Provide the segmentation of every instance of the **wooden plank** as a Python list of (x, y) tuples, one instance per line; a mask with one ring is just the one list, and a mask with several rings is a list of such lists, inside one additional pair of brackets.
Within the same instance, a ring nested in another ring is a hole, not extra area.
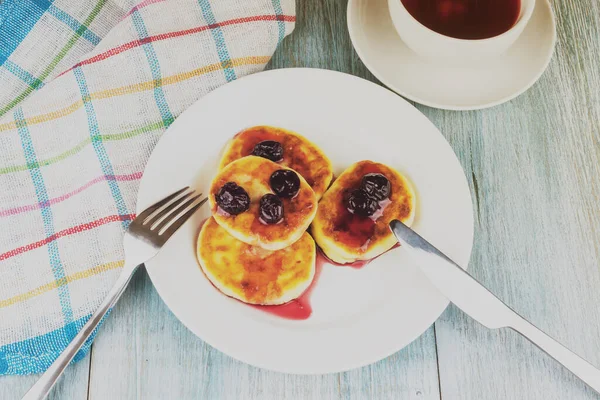
[(341, 398), (356, 400), (369, 399), (386, 400), (406, 399), (413, 400), (439, 400), (440, 396), (437, 375), (437, 359), (435, 345), (435, 336), (433, 326), (418, 339), (401, 351), (373, 365), (341, 374), (340, 381)]
[[(89, 366), (90, 357), (88, 353), (86, 357), (73, 365), (69, 366), (48, 397), (48, 400), (78, 400), (85, 399), (87, 395)], [(0, 377), (0, 399), (7, 400), (19, 399), (24, 395), (35, 382), (39, 379), (39, 375), (31, 375), (27, 376), (4, 376)]]
[(285, 38), (282, 44), (275, 53), (266, 69), (298, 67), (323, 68), (352, 74), (378, 83), (377, 79), (371, 74), (358, 57), (352, 46), (347, 28), (346, 15), (347, 0), (342, 1), (334, 0), (301, 1), (296, 1), (297, 20), (296, 27), (292, 35)]
[[(463, 113), (444, 112), (420, 107), (443, 131), (458, 154), (469, 178), (477, 211), (475, 247), (471, 262), (471, 272), (510, 305), (539, 326), (596, 365), (600, 365), (600, 314), (599, 310), (600, 260), (600, 211), (598, 204), (600, 185), (600, 161), (599, 134), (600, 106), (598, 61), (600, 57), (600, 11), (597, 0), (567, 0), (554, 3), (559, 25), (559, 39), (557, 51), (549, 69), (536, 86), (524, 95), (505, 105), (481, 112)], [(544, 354), (512, 331), (488, 331), (452, 306), (436, 324), (439, 354), (442, 395), (443, 399), (598, 399), (597, 395)]]

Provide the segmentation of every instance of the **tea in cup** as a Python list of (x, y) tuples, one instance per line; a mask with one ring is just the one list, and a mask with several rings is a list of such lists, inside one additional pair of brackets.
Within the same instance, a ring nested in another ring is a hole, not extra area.
[(387, 0), (393, 23), (398, 33), (407, 46), (419, 55), (433, 60), (446, 62), (450, 64), (468, 64), (491, 59), (502, 54), (513, 44), (523, 31), (532, 15), (536, 0)]

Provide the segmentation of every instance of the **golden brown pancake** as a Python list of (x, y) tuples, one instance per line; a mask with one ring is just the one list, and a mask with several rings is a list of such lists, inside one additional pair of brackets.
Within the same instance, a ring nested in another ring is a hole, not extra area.
[(314, 277), (315, 271), (315, 243), (309, 234), (304, 232), (301, 238), (290, 246), (282, 250), (270, 251), (241, 242), (230, 235), (213, 218), (209, 218), (204, 224), (200, 232), (197, 243), (197, 257), (206, 276), (220, 291), (229, 296), (250, 304), (273, 305), (282, 304), (297, 298), (308, 288)]
[(227, 145), (220, 163), (221, 169), (233, 161), (251, 154), (256, 144), (266, 140), (273, 140), (279, 142), (283, 147), (284, 151), (283, 158), (278, 164), (292, 169), (302, 175), (315, 192), (318, 200), (329, 187), (333, 176), (333, 171), (331, 163), (327, 156), (314, 144), (297, 133), (280, 128), (267, 126), (256, 126), (244, 130), (236, 135)]
[[(259, 214), (259, 203), (262, 196), (272, 192), (269, 181), (271, 174), (277, 170), (284, 169), (289, 169), (264, 158), (253, 156), (247, 156), (229, 164), (219, 172), (212, 182), (209, 193), (209, 202), (213, 216), (217, 222), (234, 237), (248, 244), (261, 247), (267, 250), (279, 250), (292, 244), (302, 236), (314, 218), (317, 208), (317, 199), (314, 192), (300, 174), (300, 189), (297, 195), (290, 199), (283, 199), (283, 219), (277, 224), (267, 225), (260, 221)], [(250, 198), (250, 206), (248, 210), (237, 215), (230, 215), (219, 208), (214, 197), (226, 182), (233, 182), (245, 189)]]
[[(409, 182), (399, 173), (386, 165), (369, 161), (361, 161), (354, 164), (344, 171), (335, 181), (320, 201), (317, 213), (311, 227), (311, 232), (317, 244), (330, 259), (338, 263), (350, 263), (360, 260), (369, 260), (374, 258), (393, 247), (397, 242), (389, 227), (389, 221), (397, 219), (408, 225), (413, 222), (415, 211), (415, 193)], [(380, 203), (382, 211), (377, 213), (370, 217), (364, 217), (352, 214), (347, 210), (344, 201), (347, 192), (359, 187), (363, 176), (369, 173), (381, 173), (391, 182), (391, 197)]]

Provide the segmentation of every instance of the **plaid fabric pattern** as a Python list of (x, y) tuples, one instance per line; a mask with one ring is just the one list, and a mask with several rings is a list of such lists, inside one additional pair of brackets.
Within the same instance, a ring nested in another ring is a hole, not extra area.
[[(86, 321), (115, 281), (123, 264), (122, 234), (134, 216), (136, 193), (146, 160), (161, 135), (177, 116), (193, 102), (220, 85), (263, 69), (278, 44), (294, 28), (294, 0), (145, 0), (139, 3), (126, 0), (4, 0), (0, 5), (0, 192), (0, 375), (37, 373), (46, 369)], [(91, 345), (91, 339), (75, 359), (81, 359)]]

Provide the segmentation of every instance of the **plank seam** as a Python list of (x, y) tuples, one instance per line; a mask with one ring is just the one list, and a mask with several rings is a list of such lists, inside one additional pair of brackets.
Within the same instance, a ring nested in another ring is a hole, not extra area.
[(90, 398), (91, 378), (92, 376), (92, 364), (94, 349), (94, 344), (92, 343), (90, 347), (90, 352), (89, 350), (90, 358), (89, 356), (88, 376), (87, 392), (86, 399), (89, 400)]
[(442, 400), (442, 389), (441, 384), (440, 365), (438, 347), (437, 333), (436, 330), (436, 323), (433, 324), (434, 341), (435, 345), (436, 363), (437, 369), (438, 385), (438, 389), (440, 400)]

